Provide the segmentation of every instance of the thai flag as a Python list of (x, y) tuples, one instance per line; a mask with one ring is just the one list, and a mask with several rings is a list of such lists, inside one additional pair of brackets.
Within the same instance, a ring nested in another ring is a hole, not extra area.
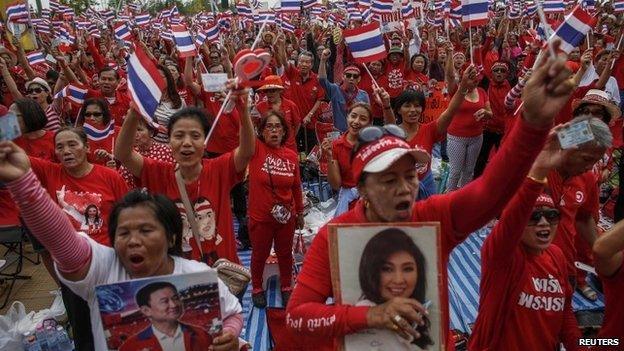
[(169, 21), (170, 21), (170, 24), (174, 25), (178, 25), (182, 24), (182, 19), (178, 17), (171, 17)]
[(281, 27), (284, 31), (292, 33), (294, 33), (295, 29), (295, 27), (291, 22), (291, 21), (285, 18), (283, 19), (282, 20)]
[(165, 9), (160, 12), (158, 17), (159, 19), (163, 19), (170, 18), (171, 16), (171, 14), (170, 9)]
[(191, 36), (187, 28), (183, 25), (172, 25), (171, 28), (177, 48), (179, 52), (179, 57), (184, 58), (193, 56), (197, 56), (196, 48), (193, 41)]
[(534, 1), (527, 1), (525, 4), (524, 14), (522, 14), (526, 17), (531, 17), (536, 14), (537, 10), (537, 3)]
[(206, 33), (202, 31), (198, 31), (196, 36), (195, 39), (195, 43), (197, 46), (201, 46), (205, 42), (207, 38)]
[(389, 13), (389, 14), (393, 12), (393, 1), (391, 0), (372, 0), (372, 12), (380, 14)]
[(544, 0), (542, 4), (544, 13), (548, 13), (563, 12), (565, 11), (565, 4), (560, 0)]
[(61, 9), (61, 3), (55, 0), (50, 0), (49, 2), (50, 8), (52, 11), (57, 12)]
[(540, 22), (536, 30), (537, 35), (540, 40), (544, 41), (551, 37), (554, 33), (553, 29), (551, 28), (550, 24), (546, 23), (544, 26), (544, 24)]
[(595, 0), (583, 0), (581, 4), (582, 4), (583, 8), (588, 11), (594, 11), (595, 9)]
[(137, 26), (144, 26), (149, 24), (151, 20), (151, 16), (148, 14), (140, 14), (142, 15), (137, 15), (135, 18), (135, 22)]
[(384, 59), (387, 55), (379, 24), (377, 21), (369, 24), (358, 27), (359, 28), (344, 30), (343, 33), (344, 39), (348, 46), (355, 61), (359, 63), (364, 63)]
[(462, 21), (464, 25), (469, 27), (486, 25), (489, 21), (488, 16), (488, 10), (489, 0), (462, 0), (462, 12), (463, 14)]
[(89, 34), (91, 36), (99, 38), (101, 36), (100, 33), (100, 32), (96, 24), (94, 23), (92, 23), (88, 26), (87, 31)]
[(358, 2), (359, 6), (366, 7), (370, 7), (372, 3), (371, 4), (371, 0), (358, 0)]
[(103, 18), (106, 22), (113, 20), (115, 17), (115, 13), (112, 11), (114, 10), (105, 10), (107, 11), (102, 11), (101, 14)]
[(281, 0), (281, 5), (280, 12), (299, 12), (301, 8), (301, 0)]
[(78, 30), (86, 30), (91, 23), (92, 22), (86, 21), (78, 21), (76, 22), (75, 22), (77, 31)]
[(26, 4), (22, 3), (18, 4), (11, 5), (6, 7), (6, 17), (8, 22), (21, 23), (28, 23), (29, 14), (28, 9)]
[(254, 20), (258, 23), (262, 23), (265, 22), (268, 24), (276, 24), (275, 13), (271, 12), (260, 12), (258, 15), (254, 16)]
[(253, 14), (251, 7), (248, 4), (244, 3), (239, 3), (235, 5), (239, 16), (252, 16)]
[(517, 19), (521, 17), (522, 12), (520, 7), (521, 5), (522, 4), (516, 1), (511, 3), (510, 9), (507, 15), (508, 18), (514, 20), (512, 19)]
[(550, 43), (556, 39), (561, 39), (561, 49), (568, 54), (582, 43), (586, 35), (592, 28), (595, 25), (596, 19), (583, 10), (578, 4), (569, 15), (567, 15), (564, 22), (562, 23), (549, 40)]
[(624, 0), (615, 0), (613, 4), (614, 11), (615, 13), (624, 12)]
[(28, 62), (31, 66), (41, 63), (46, 63), (45, 55), (40, 51), (34, 51), (32, 52), (31, 52), (26, 55)]
[(172, 31), (166, 30), (165, 30), (160, 32), (160, 35), (162, 39), (172, 42), (175, 42)]
[(362, 12), (362, 20), (365, 22), (369, 22), (372, 20), (373, 14), (370, 8), (371, 7), (367, 8)]
[(402, 18), (405, 19), (411, 18), (415, 16), (414, 10), (412, 6), (412, 4), (410, 0), (402, 0), (401, 13)]
[(55, 99), (60, 98), (64, 98), (66, 97), (69, 101), (78, 105), (82, 105), (85, 99), (88, 92), (87, 88), (79, 84), (71, 83), (66, 86), (54, 96)]
[(171, 17), (172, 16), (176, 16), (176, 18), (180, 14), (178, 10), (177, 5), (174, 5), (172, 9), (169, 12)]
[(206, 38), (207, 41), (208, 39), (208, 42), (214, 42), (219, 41), (219, 28), (218, 24), (214, 23), (208, 29), (205, 34)]
[(115, 130), (115, 126), (114, 121), (111, 120), (107, 126), (101, 129), (94, 126), (85, 121), (83, 124), (83, 129), (86, 135), (88, 140), (95, 141), (100, 141), (105, 139), (110, 136), (114, 135)]
[(463, 17), (462, 3), (458, 1), (451, 4), (451, 8), (450, 10), (449, 17), (454, 20), (459, 20), (461, 23), (461, 21)]
[(130, 97), (136, 106), (140, 114), (145, 117), (152, 126), (158, 127), (158, 123), (152, 119), (158, 106), (162, 96), (162, 92), (166, 84), (164, 79), (161, 75), (153, 61), (150, 60), (147, 55), (140, 46), (136, 46), (134, 53), (127, 58), (127, 68), (128, 92)]
[(323, 11), (321, 6), (317, 4), (315, 4), (315, 6), (311, 8), (310, 13), (312, 15), (319, 16), (321, 15)]
[(131, 3), (133, 4), (128, 4), (128, 8), (132, 11), (136, 13), (140, 12), (142, 8), (142, 5), (138, 3)]
[(250, 0), (249, 2), (250, 6), (254, 9), (257, 9), (260, 5), (258, 0)]
[(116, 39), (120, 40), (129, 41), (132, 37), (132, 35), (129, 28), (125, 23), (120, 22), (114, 25), (114, 34)]
[(317, 0), (302, 0), (302, 5), (304, 9), (309, 9), (313, 7), (314, 7), (317, 2)]
[(51, 12), (49, 8), (46, 8), (41, 10), (41, 17), (44, 18), (49, 18), (50, 16), (50, 12)]

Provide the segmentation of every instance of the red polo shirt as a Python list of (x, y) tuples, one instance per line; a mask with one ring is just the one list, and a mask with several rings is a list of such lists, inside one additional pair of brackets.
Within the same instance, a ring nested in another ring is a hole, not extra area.
[(576, 275), (576, 270), (574, 263), (576, 255), (575, 238), (577, 234), (575, 222), (577, 218), (581, 219), (590, 216), (594, 216), (597, 220), (599, 207), (597, 181), (595, 174), (590, 171), (565, 180), (555, 171), (551, 171), (547, 178), (554, 202), (561, 214), (561, 217), (553, 243), (561, 249), (566, 259), (567, 269), (570, 275)]
[[(325, 91), (320, 84), (317, 76), (314, 72), (310, 72), (308, 78), (304, 80), (301, 75), (299, 70), (294, 65), (289, 64), (286, 69), (283, 78), (285, 90), (282, 97), (296, 102), (302, 119), (307, 115), (317, 101), (321, 100), (325, 95)], [(306, 125), (306, 129), (314, 130), (317, 120), (318, 110), (313, 116), (310, 123)]]
[(351, 167), (351, 153), (354, 145), (349, 142), (346, 137), (346, 133), (339, 138), (333, 141), (332, 146), (332, 154), (334, 159), (338, 162), (340, 170), (341, 182), (342, 182), (341, 186), (348, 188), (356, 186), (357, 180), (353, 178), (353, 173)]

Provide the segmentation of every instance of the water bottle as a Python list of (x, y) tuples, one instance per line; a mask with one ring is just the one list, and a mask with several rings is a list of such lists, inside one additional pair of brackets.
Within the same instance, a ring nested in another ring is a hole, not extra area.
[(60, 351), (72, 351), (74, 350), (74, 346), (72, 341), (69, 337), (67, 333), (62, 326), (59, 326), (55, 329), (57, 329), (58, 341), (58, 346)]
[(38, 325), (36, 329), (35, 335), (36, 337), (37, 342), (39, 345), (41, 350), (44, 351), (49, 351), (47, 340), (46, 336), (45, 331), (42, 325)]
[(42, 351), (41, 347), (37, 341), (35, 335), (34, 336), (32, 332), (27, 332), (23, 334), (23, 336), (22, 343), (24, 351)]
[(51, 326), (47, 326), (45, 329), (45, 333), (49, 351), (59, 351), (58, 344), (58, 340), (57, 333), (55, 328)]

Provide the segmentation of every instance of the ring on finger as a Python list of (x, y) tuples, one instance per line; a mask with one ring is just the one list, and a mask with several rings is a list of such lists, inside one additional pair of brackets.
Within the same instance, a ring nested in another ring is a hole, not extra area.
[(398, 314), (393, 317), (393, 321), (398, 324), (400, 324), (405, 320)]

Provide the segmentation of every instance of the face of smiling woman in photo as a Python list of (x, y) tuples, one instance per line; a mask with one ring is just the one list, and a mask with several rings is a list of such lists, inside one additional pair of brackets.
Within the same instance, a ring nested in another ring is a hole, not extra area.
[(402, 297), (407, 298), (411, 297), (416, 287), (418, 277), (417, 274), (417, 266), (414, 257), (405, 251), (399, 251), (389, 256), (381, 268), (380, 277), (380, 289), (381, 297), (385, 300), (389, 300), (395, 297)]

